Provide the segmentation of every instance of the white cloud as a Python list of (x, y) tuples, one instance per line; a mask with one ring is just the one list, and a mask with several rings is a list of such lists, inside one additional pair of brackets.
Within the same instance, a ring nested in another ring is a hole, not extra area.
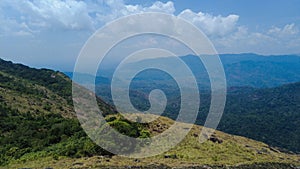
[(170, 14), (173, 14), (175, 12), (175, 8), (173, 2), (169, 1), (166, 3), (165, 4), (159, 1), (156, 2), (151, 6), (147, 9), (147, 7), (145, 11), (158, 12), (162, 12)]
[(297, 27), (294, 23), (285, 25), (281, 28), (277, 27), (271, 27), (268, 31), (264, 32), (253, 32), (249, 31), (246, 27), (239, 27), (237, 31), (221, 38), (214, 38), (212, 39), (215, 45), (219, 50), (220, 53), (232, 53), (232, 52), (236, 53), (249, 52), (265, 54), (282, 54), (299, 53), (300, 43), (300, 35)]
[(268, 35), (273, 38), (277, 45), (279, 45), (276, 47), (280, 49), (285, 48), (286, 51), (290, 51), (294, 53), (299, 53), (300, 45), (300, 35), (299, 28), (293, 23), (283, 26), (282, 28), (276, 27), (273, 26), (268, 32)]
[(270, 35), (281, 37), (288, 37), (293, 36), (299, 33), (299, 29), (296, 27), (294, 23), (290, 24), (285, 25), (283, 28), (276, 27), (272, 27), (268, 32), (269, 36)]
[[(140, 5), (127, 5), (121, 0), (93, 1), (94, 0), (84, 1), (67, 0), (63, 1), (57, 0), (42, 0), (44, 1), (37, 0), (27, 1), (7, 0), (3, 0), (0, 5), (0, 17), (2, 25), (7, 25), (1, 30), (6, 29), (10, 30), (12, 27), (19, 30), (14, 30), (14, 32), (19, 32), (21, 31), (31, 33), (35, 31), (48, 30), (87, 30), (92, 31), (98, 28), (108, 22), (123, 16), (145, 12), (162, 12), (170, 14), (173, 14), (175, 10), (173, 2), (170, 1), (165, 3), (158, 1), (147, 7)], [(27, 29), (22, 29), (22, 25), (27, 25)], [(11, 24), (6, 24), (5, 22), (9, 23)]]
[[(57, 40), (67, 31), (85, 31), (82, 36), (87, 36), (94, 31), (99, 28), (104, 24), (120, 17), (132, 14), (147, 12), (162, 12), (174, 15), (175, 9), (174, 4), (171, 0), (165, 3), (158, 1), (149, 6), (141, 5), (135, 5), (125, 4), (123, 0), (88, 0), (84, 1), (64, 0), (63, 1), (57, 0), (25, 0), (21, 1), (15, 0), (1, 0), (0, 7), (0, 36), (13, 36), (32, 37), (37, 34), (46, 34), (50, 31), (58, 34)], [(200, 12), (197, 13), (187, 9), (181, 12), (178, 16), (192, 23), (203, 31), (213, 42), (220, 53), (244, 52), (271, 53), (278, 53), (279, 51), (289, 53), (300, 53), (300, 36), (299, 29), (296, 24), (292, 23), (281, 27), (275, 26), (266, 31), (257, 31), (253, 32), (246, 27), (239, 24), (240, 15), (231, 14), (227, 16), (216, 15)], [(163, 29), (164, 25), (160, 25)]]
[[(161, 12), (174, 15), (175, 9), (173, 2), (169, 1), (165, 3), (158, 1), (149, 6), (135, 5), (128, 5), (123, 2), (123, 0), (117, 0), (95, 1), (91, 0), (87, 1), (79, 1), (67, 0), (63, 1), (55, 0), (42, 0), (44, 1), (37, 0), (27, 1), (3, 0), (2, 5), (0, 5), (0, 10), (6, 11), (0, 14), (3, 18), (1, 22), (9, 22), (12, 24), (1, 24), (9, 30), (13, 27), (15, 32), (19, 32), (21, 31), (30, 33), (43, 31), (44, 30), (87, 30), (92, 31), (100, 27), (104, 24), (108, 22), (123, 16), (147, 12)], [(188, 9), (181, 12), (179, 16), (191, 22), (200, 28), (209, 36), (223, 36), (236, 30), (236, 27), (239, 17), (238, 15), (220, 16), (215, 16), (201, 12), (195, 13)], [(6, 10), (10, 8), (10, 12)], [(26, 24), (26, 28), (22, 27)], [(6, 13), (8, 15), (2, 15)]]
[(75, 1), (69, 0), (63, 1), (53, 0), (45, 0), (41, 1), (37, 0), (28, 1), (2, 0), (0, 7), (0, 21), (1, 25), (0, 32), (1, 36), (16, 36), (33, 35), (42, 31), (55, 30), (93, 30), (92, 19), (88, 14), (86, 4), (82, 1)]
[(263, 31), (259, 32), (255, 31), (249, 31), (246, 26), (242, 26), (238, 24), (239, 16), (233, 14), (226, 16), (222, 16), (220, 15), (216, 16), (209, 14), (200, 12), (196, 13), (189, 9), (185, 9), (187, 10), (182, 11), (178, 16), (192, 23), (202, 30), (212, 41), (215, 46), (220, 53), (235, 53), (250, 52), (266, 54), (275, 53), (300, 53), (300, 35), (298, 27), (294, 23), (288, 24), (282, 27), (277, 27), (273, 26), (267, 31)]
[(185, 9), (187, 10), (182, 11), (178, 16), (189, 21), (198, 27), (202, 30), (209, 36), (223, 36), (233, 32), (233, 31), (237, 30), (237, 24), (239, 17), (238, 15), (229, 15), (225, 17), (220, 15), (216, 16), (211, 15), (206, 13), (198, 12), (200, 13), (195, 13), (189, 9)]
[(28, 22), (32, 26), (45, 26), (49, 28), (56, 29), (56, 28), (61, 29), (74, 29), (72, 30), (91, 29), (92, 27), (92, 21), (91, 17), (87, 14), (87, 8), (86, 4), (82, 1), (76, 1), (68, 0), (64, 1), (50, 0), (44, 0), (42, 1), (36, 0), (32, 1), (25, 1), (19, 2), (12, 1), (15, 3), (12, 5), (18, 9), (22, 16), (26, 18)]
[(125, 5), (123, 1), (121, 0), (111, 0), (105, 5), (108, 5), (110, 10), (109, 12), (105, 13), (97, 13), (98, 20), (101, 22), (108, 22), (123, 16), (127, 16), (128, 15), (141, 13), (148, 12), (161, 12), (169, 14), (173, 14), (175, 12), (175, 8), (173, 2), (169, 1), (165, 3), (158, 1), (154, 3), (150, 6), (149, 7), (145, 7), (141, 5)]

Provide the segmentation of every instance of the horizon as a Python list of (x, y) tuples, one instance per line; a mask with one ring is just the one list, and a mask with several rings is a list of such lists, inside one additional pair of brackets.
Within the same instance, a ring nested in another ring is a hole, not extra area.
[[(48, 69), (61, 72), (64, 73), (73, 73), (74, 69), (74, 68), (69, 70), (65, 69), (67, 70), (59, 69), (54, 67), (48, 66), (44, 66), (30, 65), (26, 63), (21, 61), (21, 62), (16, 61), (9, 59), (11, 58), (0, 57), (2, 60), (11, 62), (15, 64), (21, 64), (25, 66), (29, 66), (30, 68), (41, 69)], [(244, 54), (256, 55), (262, 57), (278, 57), (295, 56), (300, 57), (300, 54), (279, 54), (275, 55), (269, 54), (271, 55), (266, 55), (255, 53), (221, 53), (223, 54), (218, 54), (219, 56), (222, 55), (246, 55)], [(177, 56), (179, 57), (192, 56), (196, 56), (192, 54), (185, 54), (187, 55)], [(153, 57), (145, 60), (158, 59), (157, 57)], [(168, 56), (164, 57), (159, 57), (162, 58), (168, 58)], [(140, 60), (136, 60), (136, 62), (142, 61)], [(103, 69), (106, 70), (108, 69)]]

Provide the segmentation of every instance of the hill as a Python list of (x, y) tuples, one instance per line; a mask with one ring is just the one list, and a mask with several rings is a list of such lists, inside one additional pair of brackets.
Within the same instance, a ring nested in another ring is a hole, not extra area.
[[(62, 73), (46, 69), (35, 69), (23, 65), (5, 61), (0, 59), (0, 138), (0, 165), (8, 164), (10, 161), (19, 160), (23, 161), (32, 160), (38, 157), (50, 156), (57, 158), (61, 156), (72, 157), (81, 157), (95, 155), (112, 155), (95, 144), (86, 136), (79, 123), (74, 112), (72, 99), (71, 88), (72, 84), (70, 79)], [(98, 104), (104, 114), (115, 114), (116, 110), (98, 98)]]
[[(72, 105), (71, 92), (71, 80), (62, 73), (46, 69), (36, 69), (6, 61), (0, 59), (0, 126), (0, 168), (44, 168), (48, 167), (59, 168), (83, 168), (143, 166), (149, 166), (150, 168), (198, 166), (205, 167), (204, 165), (217, 166), (221, 167), (227, 165), (239, 165), (243, 164), (253, 166), (265, 166), (280, 166), (286, 168), (291, 168), (291, 165), (300, 165), (299, 156), (297, 155), (283, 153), (278, 150), (263, 143), (259, 142), (239, 136), (235, 136), (216, 131), (213, 136), (209, 140), (202, 144), (198, 143), (198, 137), (201, 130), (201, 126), (195, 126), (184, 140), (178, 145), (166, 153), (152, 157), (143, 159), (132, 159), (116, 156), (104, 150), (100, 147), (94, 144), (85, 134), (76, 118)], [(145, 137), (153, 136), (162, 132), (172, 125), (173, 121), (165, 117), (161, 117), (152, 123), (146, 124), (141, 124), (129, 121), (118, 115), (114, 108), (110, 106), (98, 98), (98, 104), (108, 122), (118, 130), (124, 134), (134, 137)], [(125, 150), (126, 148), (119, 145), (115, 145)]]

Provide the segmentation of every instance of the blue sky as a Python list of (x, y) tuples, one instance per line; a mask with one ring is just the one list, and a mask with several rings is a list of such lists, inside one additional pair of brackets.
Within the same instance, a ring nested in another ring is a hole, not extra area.
[(266, 0), (262, 1), (256, 0), (177, 0), (169, 1), (163, 0), (159, 1), (139, 0), (110, 0), (106, 1), (100, 0), (75, 1), (67, 0), (63, 1), (47, 0), (42, 1), (36, 0), (1, 0), (0, 5), (0, 57), (9, 60), (26, 64), (37, 67), (45, 67), (67, 71), (71, 71), (80, 50), (86, 41), (97, 29), (101, 28), (104, 24), (120, 17), (132, 14), (144, 12), (162, 12), (178, 16), (187, 20), (195, 25), (205, 33), (213, 43), (219, 53), (242, 53), (249, 52), (263, 54), (267, 55), (272, 54), (300, 54), (300, 12), (299, 8), (300, 4), (300, 0)]

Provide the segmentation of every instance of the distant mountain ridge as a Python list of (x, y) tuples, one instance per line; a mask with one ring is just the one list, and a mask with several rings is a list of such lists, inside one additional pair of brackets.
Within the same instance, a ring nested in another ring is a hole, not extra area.
[[(276, 87), (284, 84), (296, 82), (300, 81), (300, 57), (296, 55), (287, 55), (269, 56), (265, 56), (254, 54), (221, 54), (219, 56), (224, 68), (225, 73), (228, 87), (239, 86), (247, 86), (259, 88)], [(179, 57), (187, 64), (194, 74), (200, 85), (205, 86), (209, 86), (209, 80), (208, 75), (204, 66), (199, 57), (192, 55), (188, 55)], [(166, 64), (173, 68), (172, 59), (170, 58), (158, 58), (156, 59), (152, 59), (136, 62), (138, 63), (134, 63), (138, 65), (142, 64), (146, 67), (149, 62), (159, 64)], [(157, 74), (152, 74), (148, 76), (151, 81), (151, 77), (157, 77)]]
[(264, 61), (281, 62), (288, 62), (290, 63), (295, 62), (299, 62), (299, 59), (300, 55), (261, 55), (253, 53), (243, 53), (239, 54), (221, 54), (219, 55), (221, 60), (223, 64), (228, 64), (235, 63), (243, 61)]
[[(223, 65), (228, 87), (247, 86), (257, 88), (265, 88), (274, 87), (286, 84), (300, 81), (300, 56), (296, 55), (273, 55), (267, 56), (250, 53), (245, 53), (243, 54), (220, 54), (219, 56), (220, 60)], [(180, 57), (192, 71), (198, 82), (200, 87), (209, 88), (210, 84), (207, 72), (199, 57), (192, 55), (187, 55)], [(128, 68), (137, 66), (142, 67), (147, 67), (149, 63), (158, 65), (161, 64), (174, 68), (174, 61), (168, 57), (158, 58), (150, 59), (134, 62), (130, 65), (128, 65)], [(109, 69), (102, 69), (100, 68), (96, 76), (96, 84), (110, 84), (110, 80), (116, 68), (116, 66)], [(168, 82), (170, 78), (157, 72), (150, 72), (144, 71), (144, 75), (140, 81), (143, 82), (143, 80), (149, 82), (160, 80), (158, 83), (164, 83), (164, 81)], [(71, 79), (72, 75), (72, 72), (65, 72)], [(184, 75), (180, 75), (180, 71), (177, 76), (186, 76)], [(95, 78), (91, 74), (89, 78)]]

